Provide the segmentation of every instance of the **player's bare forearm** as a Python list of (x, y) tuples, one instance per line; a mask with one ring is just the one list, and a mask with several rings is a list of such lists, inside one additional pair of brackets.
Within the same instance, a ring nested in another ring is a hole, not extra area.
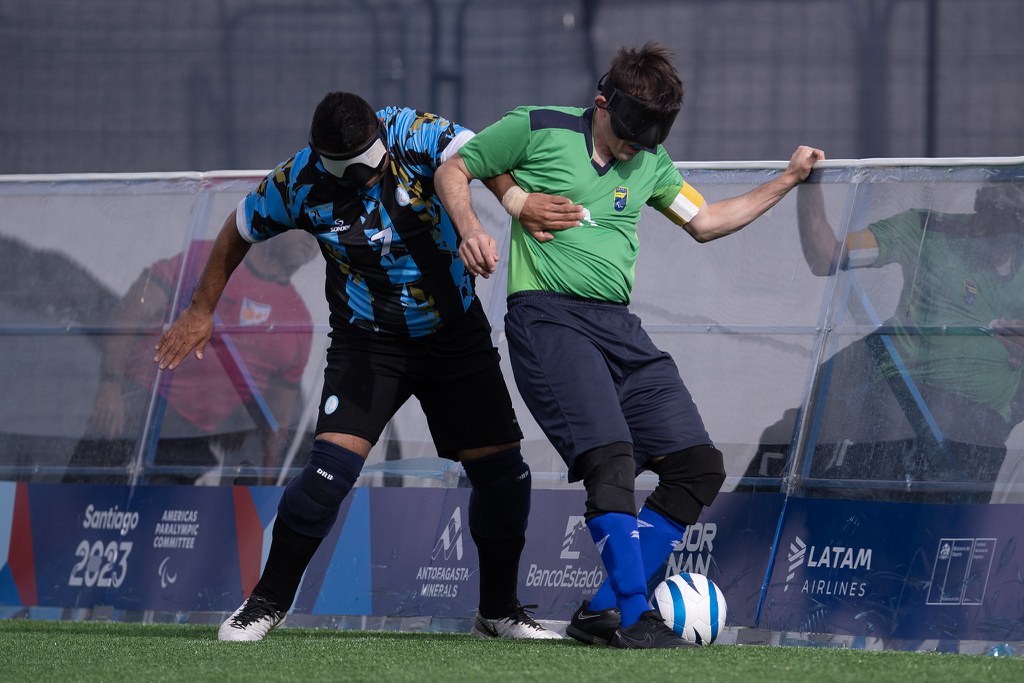
[(199, 282), (189, 304), (212, 314), (231, 275), (244, 258), (251, 246), (249, 242), (245, 241), (237, 230), (235, 215), (233, 211), (225, 221), (213, 245)]
[(797, 189), (797, 204), (798, 226), (801, 246), (804, 257), (813, 274), (821, 276), (831, 274), (837, 263), (841, 245), (836, 238), (827, 218), (821, 186), (816, 184), (804, 184)]
[(806, 179), (816, 162), (825, 158), (821, 150), (801, 145), (793, 154), (785, 171), (779, 176), (742, 195), (704, 206), (684, 228), (699, 242), (706, 242), (726, 236), (745, 227), (766, 212), (776, 204), (791, 190)]
[(212, 335), (214, 311), (231, 274), (242, 260), (250, 247), (249, 243), (242, 239), (235, 226), (235, 217), (233, 211), (222, 227), (215, 241), (199, 282), (189, 305), (162, 336), (157, 344), (154, 359), (161, 369), (175, 369), (189, 353), (194, 351), (196, 358), (201, 360), (207, 343)]
[(516, 219), (526, 232), (539, 242), (545, 242), (554, 239), (553, 231), (563, 230), (578, 226), (584, 215), (583, 208), (562, 196), (536, 192), (525, 193), (515, 182), (510, 173), (505, 174), (482, 180), (508, 212)]
[(441, 201), (461, 238), (461, 242), (459, 250), (460, 256), (470, 273), (487, 277), (495, 271), (498, 263), (497, 247), (494, 240), (483, 228), (472, 206), (469, 184), (474, 177), (467, 169), (460, 155), (456, 153), (437, 169), (434, 177), (435, 189)]

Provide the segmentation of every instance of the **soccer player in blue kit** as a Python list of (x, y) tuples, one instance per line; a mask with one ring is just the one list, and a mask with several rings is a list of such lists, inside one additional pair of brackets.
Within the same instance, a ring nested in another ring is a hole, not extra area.
[[(389, 420), (411, 395), (420, 401), (439, 455), (461, 462), (472, 487), (468, 521), (480, 561), (480, 602), (472, 632), (479, 637), (554, 639), (561, 636), (534, 621), (519, 603), (516, 587), (530, 504), (531, 473), (519, 450), (522, 436), (490, 337), (490, 327), (474, 291), (474, 277), (459, 258), (460, 239), (434, 192), (433, 173), (474, 133), (441, 117), (394, 106), (376, 112), (356, 94), (332, 91), (318, 104), (313, 117), (308, 146), (270, 172), (240, 203), (221, 229), (189, 306), (159, 340), (155, 358), (161, 368), (174, 369), (191, 351), (200, 360), (213, 329), (213, 311), (230, 275), (244, 257), (250, 245), (295, 228), (316, 237), (326, 262), (326, 294), (330, 310), (331, 338), (315, 437), (307, 465), (287, 486), (279, 505), (266, 567), (251, 594), (219, 628), (219, 640), (256, 642), (286, 618), (306, 567), (335, 522), (341, 504), (358, 477), (369, 452)], [(491, 189), (511, 186), (510, 177), (485, 180)]]

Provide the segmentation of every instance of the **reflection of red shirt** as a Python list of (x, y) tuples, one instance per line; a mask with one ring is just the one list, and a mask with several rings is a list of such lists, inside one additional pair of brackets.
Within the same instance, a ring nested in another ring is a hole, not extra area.
[[(214, 333), (200, 362), (191, 353), (176, 370), (164, 372), (164, 394), (169, 406), (201, 430), (208, 433), (218, 431), (218, 425), (252, 397), (242, 376), (247, 373), (260, 391), (265, 393), (271, 381), (295, 385), (300, 383), (308, 361), (311, 347), (312, 320), (308, 309), (294, 286), (261, 279), (243, 261), (230, 278), (217, 307)], [(140, 339), (133, 358), (146, 360), (134, 363), (129, 372), (131, 378), (145, 387), (154, 381), (156, 364), (152, 362), (154, 339), (147, 337)], [(181, 255), (155, 263), (150, 269), (149, 277), (172, 295), (181, 270)], [(196, 283), (212, 246), (212, 242), (193, 243), (189, 253), (189, 271), (185, 274), (186, 282)], [(238, 363), (233, 362), (226, 350), (226, 341), (230, 341), (237, 350)], [(186, 290), (190, 296), (191, 284)]]

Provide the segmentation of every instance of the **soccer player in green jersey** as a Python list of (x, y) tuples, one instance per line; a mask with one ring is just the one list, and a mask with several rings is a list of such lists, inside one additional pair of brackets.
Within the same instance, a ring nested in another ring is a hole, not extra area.
[[(609, 576), (596, 595), (573, 615), (567, 634), (584, 642), (630, 648), (670, 648), (690, 646), (664, 623), (648, 602), (647, 583), (687, 528), (716, 497), (725, 477), (722, 453), (716, 449), (671, 356), (657, 348), (628, 309), (638, 248), (637, 226), (643, 205), (653, 206), (701, 243), (731, 234), (759, 217), (806, 177), (823, 152), (809, 147), (798, 147), (783, 174), (744, 195), (709, 204), (681, 176), (662, 146), (682, 104), (683, 87), (666, 49), (650, 43), (639, 49), (620, 49), (599, 85), (594, 108), (521, 107), (480, 133), (438, 169), (435, 184), (463, 240), (459, 251), (470, 272), (486, 276), (495, 271), (498, 257), (494, 239), (484, 231), (471, 207), (468, 181), (510, 173), (517, 184), (502, 193), (502, 204), (516, 218), (529, 201), (546, 202), (556, 194), (578, 207), (580, 225), (555, 232), (527, 234), (526, 224), (514, 219), (509, 265), (509, 292), (506, 328), (514, 377), (527, 406), (568, 467), (570, 480), (585, 482), (587, 524)], [(640, 467), (657, 473), (660, 482), (637, 514), (633, 482)]]
[[(840, 243), (829, 223), (820, 184), (806, 184), (796, 193), (802, 251), (814, 275), (833, 275), (837, 269), (882, 268), (896, 263), (904, 278), (898, 306), (878, 331), (841, 349), (827, 361), (830, 387), (820, 418), (826, 432), (847, 440), (843, 458), (820, 458), (811, 473), (824, 478), (893, 481), (891, 486), (856, 490), (856, 497), (907, 502), (988, 503), (1006, 455), (1006, 439), (1024, 416), (1024, 239), (1024, 183), (1003, 180), (984, 183), (976, 192), (973, 213), (953, 213), (924, 209), (905, 210), (847, 234)], [(849, 491), (830, 494), (849, 496)]]

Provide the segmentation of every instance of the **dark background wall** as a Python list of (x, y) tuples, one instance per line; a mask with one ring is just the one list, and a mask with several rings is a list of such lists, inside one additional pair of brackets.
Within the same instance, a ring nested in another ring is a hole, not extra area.
[(115, 172), (268, 168), (303, 146), (312, 109), (326, 90), (358, 91), (376, 106), (394, 103), (432, 110), (479, 130), (517, 104), (590, 104), (599, 78), (617, 47), (657, 40), (673, 50), (687, 90), (684, 108), (666, 146), (677, 161), (785, 159), (801, 142), (823, 147), (831, 158), (1006, 156), (1024, 155), (1024, 1), (1005, 0), (511, 0), (0, 0), (0, 173)]

